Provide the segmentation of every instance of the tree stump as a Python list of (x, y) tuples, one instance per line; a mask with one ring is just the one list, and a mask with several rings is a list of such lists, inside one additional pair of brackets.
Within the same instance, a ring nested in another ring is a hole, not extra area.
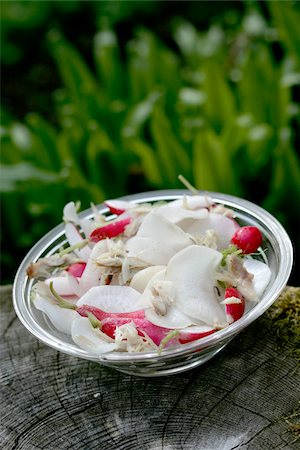
[(0, 447), (6, 450), (19, 449), (33, 450), (38, 449), (61, 450), (65, 449), (138, 450), (174, 450), (178, 449), (223, 450), (246, 449), (260, 450), (300, 448), (295, 434), (300, 395), (300, 379), (296, 359), (289, 355), (289, 345), (279, 351), (272, 322), (266, 313), (231, 342), (224, 351), (203, 366), (182, 374), (150, 379), (129, 376), (88, 361), (75, 358), (58, 352), (42, 344), (24, 328), (15, 315), (11, 299), (11, 287), (1, 287), (1, 404)]

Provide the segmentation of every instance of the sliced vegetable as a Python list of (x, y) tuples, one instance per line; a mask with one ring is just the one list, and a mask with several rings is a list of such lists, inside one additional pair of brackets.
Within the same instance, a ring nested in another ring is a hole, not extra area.
[(127, 224), (128, 226), (131, 221), (131, 218), (129, 217), (118, 221), (112, 222), (104, 226), (98, 228), (93, 231), (90, 235), (90, 240), (95, 243), (103, 239), (108, 238), (112, 238), (118, 236), (124, 232), (126, 228)]

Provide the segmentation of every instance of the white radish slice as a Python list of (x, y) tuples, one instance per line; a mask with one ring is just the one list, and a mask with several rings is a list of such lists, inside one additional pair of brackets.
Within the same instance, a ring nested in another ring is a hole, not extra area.
[(215, 280), (215, 272), (222, 259), (222, 254), (217, 251), (207, 247), (193, 245), (177, 253), (170, 261), (167, 267), (166, 278), (172, 281), (176, 290), (176, 306), (184, 313), (188, 315), (192, 318), (198, 319), (214, 327), (223, 327), (227, 325), (225, 312), (219, 304), (214, 290)]
[(126, 243), (126, 248), (129, 257), (135, 257), (149, 264), (157, 266), (158, 265), (166, 266), (169, 261), (177, 252), (178, 248), (171, 243), (167, 241), (163, 242), (156, 240), (148, 238), (135, 236), (129, 239)]
[[(152, 289), (155, 284), (160, 281), (165, 281), (166, 269), (165, 267), (164, 269), (154, 275), (148, 283), (146, 287), (142, 296), (142, 301), (149, 306), (145, 311), (145, 317), (152, 323), (158, 326), (173, 329), (181, 328), (186, 327), (194, 323), (193, 319), (187, 316), (181, 311), (173, 304), (168, 306), (166, 314), (164, 316), (157, 314), (153, 307), (152, 300)], [(175, 290), (173, 294), (175, 298)]]
[(88, 237), (94, 228), (94, 225), (90, 220), (86, 219), (80, 219), (77, 213), (76, 207), (74, 202), (70, 202), (65, 205), (65, 206), (63, 210), (63, 220), (66, 222), (70, 222), (80, 226), (82, 229), (86, 237)]
[(103, 269), (96, 263), (96, 258), (97, 258), (104, 253), (108, 251), (107, 244), (107, 240), (102, 240), (96, 243), (91, 253), (84, 271), (79, 281), (78, 287), (80, 295), (82, 295), (86, 292), (91, 288), (98, 285), (101, 274)]
[(79, 317), (73, 322), (72, 326), (71, 333), (73, 341), (82, 349), (98, 355), (116, 350), (116, 345), (112, 339), (103, 333), (97, 328), (93, 328), (88, 318)]
[(144, 219), (137, 233), (137, 237), (143, 237), (151, 239), (158, 240), (161, 242), (169, 241), (179, 250), (191, 244), (192, 242), (188, 235), (182, 231), (179, 227), (175, 225), (168, 220), (157, 213), (158, 212), (153, 211), (148, 214)]
[(78, 317), (78, 313), (74, 310), (70, 309), (62, 308), (50, 300), (42, 297), (37, 293), (34, 302), (35, 307), (45, 313), (46, 315), (53, 324), (55, 328), (62, 332), (67, 334), (71, 334), (71, 330), (72, 322)]
[(51, 282), (53, 283), (53, 287), (54, 289), (59, 295), (64, 296), (72, 296), (77, 295), (76, 289), (74, 289), (74, 285), (70, 282), (70, 280), (68, 276), (58, 276), (56, 277), (51, 277), (45, 280), (45, 283), (49, 286)]
[(222, 249), (228, 247), (229, 244), (233, 235), (239, 227), (236, 221), (221, 214), (210, 212), (206, 218), (196, 221), (190, 222), (186, 228), (184, 228), (184, 231), (192, 235), (205, 234), (206, 230), (214, 230), (217, 235), (218, 249)]
[(158, 326), (173, 329), (178, 329), (187, 327), (195, 323), (194, 321), (175, 306), (171, 305), (168, 309), (166, 315), (161, 315), (157, 314), (153, 308), (149, 308), (145, 310), (145, 317), (152, 323)]
[(260, 261), (250, 258), (244, 258), (244, 266), (248, 272), (254, 275), (253, 282), (253, 286), (256, 293), (259, 298), (261, 297), (263, 293), (270, 281), (271, 277), (271, 271), (269, 267), (264, 263)]
[(163, 205), (156, 209), (157, 214), (161, 215), (171, 222), (180, 226), (180, 222), (190, 219), (202, 219), (208, 217), (208, 211), (205, 207), (197, 210), (189, 210), (178, 207), (171, 206), (167, 205)]
[[(69, 222), (65, 224), (65, 234), (70, 246), (76, 245), (80, 243), (84, 240), (74, 224), (73, 224)], [(84, 248), (74, 250), (74, 253), (80, 257), (83, 261), (87, 261), (91, 253), (91, 249), (87, 246), (83, 247)]]
[(138, 271), (133, 277), (131, 281), (130, 286), (141, 293), (143, 293), (148, 283), (153, 276), (157, 273), (162, 271), (166, 267), (161, 265), (156, 265), (158, 266), (152, 266), (142, 270)]
[(89, 305), (94, 306), (108, 313), (115, 313), (132, 312), (143, 308), (146, 305), (141, 303), (141, 294), (134, 289), (128, 286), (118, 286), (102, 285), (104, 286), (93, 287), (77, 301), (77, 306)]
[(189, 209), (194, 210), (202, 208), (207, 208), (212, 205), (214, 204), (214, 203), (213, 199), (209, 196), (195, 195), (186, 195), (181, 198), (170, 202), (167, 204), (173, 207), (177, 207)]

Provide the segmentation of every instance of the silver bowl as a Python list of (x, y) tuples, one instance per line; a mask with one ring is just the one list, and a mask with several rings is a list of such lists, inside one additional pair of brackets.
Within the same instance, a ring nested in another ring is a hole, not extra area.
[[(271, 279), (260, 301), (239, 320), (228, 327), (196, 341), (176, 347), (166, 349), (160, 354), (154, 351), (150, 352), (132, 353), (112, 352), (98, 356), (81, 349), (72, 341), (71, 337), (58, 331), (44, 314), (35, 308), (30, 299), (30, 294), (34, 281), (29, 279), (26, 274), (26, 269), (28, 265), (42, 257), (48, 256), (56, 252), (66, 241), (64, 233), (64, 225), (60, 224), (42, 238), (28, 253), (21, 264), (16, 275), (13, 288), (13, 302), (16, 313), (23, 324), (31, 333), (44, 343), (54, 349), (73, 356), (96, 362), (128, 374), (149, 377), (174, 374), (191, 369), (203, 364), (222, 350), (232, 338), (262, 315), (276, 300), (285, 286), (290, 275), (293, 263), (293, 249), (290, 239), (282, 225), (270, 214), (260, 207), (248, 201), (233, 196), (212, 192), (204, 192), (212, 197), (216, 204), (220, 203), (234, 210), (237, 219), (241, 225), (255, 225), (262, 231), (264, 238), (264, 248), (272, 274)], [(190, 194), (185, 190), (164, 190), (143, 193), (122, 197), (122, 200), (129, 200), (138, 203), (175, 200), (184, 194)], [(90, 208), (79, 215), (84, 219), (93, 216)], [(99, 211), (104, 214), (109, 214), (107, 206), (99, 205)]]

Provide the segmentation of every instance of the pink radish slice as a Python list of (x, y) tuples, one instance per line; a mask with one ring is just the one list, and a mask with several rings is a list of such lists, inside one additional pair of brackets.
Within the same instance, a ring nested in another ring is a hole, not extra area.
[(112, 214), (120, 215), (122, 214), (129, 209), (130, 209), (137, 205), (135, 205), (129, 202), (120, 200), (106, 200), (104, 203), (109, 209)]
[(225, 293), (225, 300), (221, 303), (225, 305), (227, 319), (229, 323), (232, 323), (239, 319), (243, 316), (245, 309), (245, 301), (243, 297), (239, 292), (238, 290), (232, 287), (228, 288), (226, 288)]
[(68, 267), (67, 270), (70, 274), (76, 277), (81, 277), (86, 267), (86, 263), (80, 262), (79, 263), (75, 263)]
[(97, 242), (103, 239), (108, 238), (112, 238), (117, 236), (121, 234), (125, 231), (126, 226), (131, 222), (131, 218), (127, 216), (127, 218), (117, 221), (108, 224), (102, 227), (95, 229), (90, 235), (90, 240), (94, 242)]
[(166, 336), (171, 329), (156, 326), (145, 319), (131, 318), (115, 318), (107, 318), (102, 321), (102, 331), (110, 337), (114, 338), (115, 334), (116, 327), (119, 327), (125, 324), (133, 322), (137, 328), (139, 336), (143, 336), (143, 332), (147, 334), (157, 346)]
[(93, 327), (88, 319), (77, 315), (77, 317), (72, 324), (71, 331), (72, 338), (75, 343), (81, 348), (85, 350), (94, 354), (99, 354), (106, 353), (112, 351), (116, 349), (116, 345), (112, 339), (111, 339), (97, 328), (93, 328)]
[(102, 321), (105, 319), (116, 319), (120, 318), (121, 319), (125, 318), (136, 319), (144, 319), (145, 315), (144, 310), (141, 310), (123, 313), (108, 313), (94, 306), (88, 305), (83, 305), (78, 308), (77, 311), (81, 316), (86, 317), (88, 316), (88, 312), (92, 313), (98, 320)]
[(215, 332), (217, 330), (213, 328), (205, 325), (201, 326), (189, 327), (189, 329), (184, 330), (180, 330), (180, 333), (178, 338), (178, 342), (182, 344), (188, 343), (202, 338), (211, 334)]

